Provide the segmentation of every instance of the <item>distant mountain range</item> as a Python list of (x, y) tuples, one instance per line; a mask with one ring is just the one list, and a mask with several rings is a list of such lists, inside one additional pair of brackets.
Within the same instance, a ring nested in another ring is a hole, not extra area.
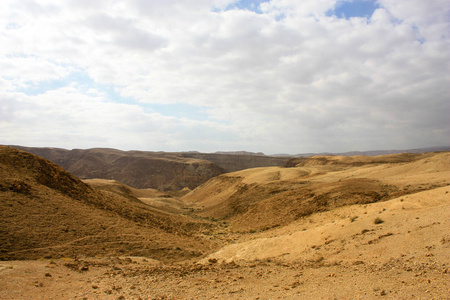
[(292, 155), (288, 154), (275, 154), (270, 156), (279, 157), (304, 157), (320, 155), (327, 155), (350, 156), (354, 156), (358, 155), (369, 156), (373, 156), (393, 154), (406, 153), (420, 153), (433, 152), (446, 151), (450, 151), (450, 146), (441, 146), (439, 147), (432, 147), (412, 149), (402, 150), (380, 150), (358, 151), (353, 151), (338, 153), (333, 152), (311, 153), (304, 153)]
[(402, 150), (376, 150), (360, 151), (338, 152), (323, 152), (317, 153), (309, 152), (311, 153), (288, 154), (271, 154), (267, 155), (261, 152), (237, 151), (219, 151), (212, 153), (202, 153), (198, 151), (193, 151), (185, 152), (183, 153), (196, 154), (206, 154), (211, 155), (215, 154), (234, 155), (264, 156), (277, 157), (305, 157), (321, 155), (327, 155), (350, 156), (362, 155), (365, 156), (373, 156), (393, 154), (406, 153), (424, 153), (429, 152), (450, 151), (450, 146), (441, 146), (439, 147), (431, 147), (421, 148)]

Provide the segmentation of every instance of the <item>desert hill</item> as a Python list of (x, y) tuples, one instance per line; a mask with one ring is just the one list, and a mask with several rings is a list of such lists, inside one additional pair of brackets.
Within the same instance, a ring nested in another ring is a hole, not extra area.
[[(202, 153), (194, 151), (186, 152), (176, 152), (126, 151), (104, 148), (84, 149), (39, 148), (35, 147), (13, 146), (12, 147), (23, 150), (47, 159), (57, 164), (80, 179), (91, 179), (98, 178), (118, 181), (134, 188), (140, 189), (151, 188), (163, 191), (173, 191), (185, 188), (193, 189), (201, 184), (218, 175), (252, 168), (278, 166), (293, 166), (300, 162), (306, 157), (318, 155), (311, 153), (292, 155), (281, 155), (267, 156), (260, 152), (256, 153), (243, 151), (206, 153)], [(330, 156), (369, 156), (385, 154), (418, 153), (448, 150), (450, 147), (434, 147), (425, 149), (395, 150), (351, 152), (336, 154), (326, 154)]]
[(191, 191), (162, 191), (154, 189), (134, 189), (114, 180), (100, 179), (79, 180), (52, 163), (27, 153), (3, 146), (0, 155), (1, 246), (2, 259), (73, 256), (78, 253), (84, 256), (68, 263), (66, 259), (47, 261), (10, 261), (0, 264), (0, 298), (12, 299), (85, 298), (92, 299), (353, 299), (449, 299), (450, 286), (450, 152), (375, 156), (316, 156), (291, 160), (288, 167), (263, 167), (222, 174), (209, 180)]
[(185, 153), (181, 153), (182, 156), (192, 158), (210, 161), (213, 162), (220, 167), (226, 172), (233, 172), (246, 169), (260, 167), (280, 166), (284, 166), (289, 159), (285, 157), (279, 157), (267, 156), (261, 153), (253, 153), (242, 151), (236, 152), (228, 152), (206, 153), (195, 153), (189, 152)]
[(209, 179), (224, 172), (222, 169), (213, 163), (208, 161), (190, 158), (185, 158), (175, 154), (160, 152), (128, 151), (100, 148), (83, 150), (79, 149), (70, 150), (53, 148), (38, 148), (15, 146), (13, 147), (24, 150), (47, 159), (59, 165), (72, 174), (82, 179), (89, 179), (98, 178), (116, 180), (135, 188), (154, 188), (164, 190), (176, 190), (187, 187), (192, 189)]
[(240, 170), (248, 168), (268, 166), (283, 166), (289, 158), (280, 158), (247, 154), (205, 154), (193, 152), (168, 153), (164, 152), (136, 151), (124, 151), (113, 149), (100, 148), (83, 150), (79, 149), (69, 150), (57, 148), (41, 148), (17, 146), (11, 146), (45, 158), (59, 165), (72, 174), (82, 179), (91, 179), (98, 178), (116, 180), (137, 189), (152, 188), (162, 190), (179, 190), (186, 187), (192, 189), (212, 178), (222, 173)]
[(206, 222), (183, 215), (170, 213), (147, 205), (135, 197), (131, 189), (118, 183), (114, 188), (96, 188), (83, 182), (53, 163), (37, 156), (10, 147), (0, 146), (0, 259), (17, 259), (85, 255), (89, 256), (118, 254), (137, 255), (160, 259), (177, 259), (201, 255), (205, 249), (210, 247), (211, 243), (193, 235), (204, 227), (210, 227)]
[(82, 181), (97, 189), (106, 192), (115, 193), (128, 198), (136, 200), (137, 199), (141, 202), (157, 210), (177, 214), (187, 214), (192, 211), (185, 202), (179, 199), (180, 196), (184, 195), (191, 190), (187, 188), (179, 191), (168, 191), (164, 192), (154, 189), (136, 189), (123, 184), (116, 180), (96, 179), (87, 179)]
[(200, 186), (183, 198), (186, 201), (195, 203), (200, 215), (214, 219), (227, 220), (233, 229), (252, 231), (267, 229), (288, 224), (300, 218), (317, 212), (328, 211), (341, 206), (357, 204), (365, 204), (389, 200), (400, 196), (449, 185), (450, 181), (450, 153), (409, 154), (397, 154), (373, 157), (359, 156), (351, 157), (329, 156), (316, 156), (296, 159), (296, 167), (290, 168), (275, 167), (250, 169), (221, 175)]
[(276, 154), (272, 156), (298, 157), (323, 156), (377, 156), (394, 154), (411, 153), (422, 153), (435, 152), (450, 151), (450, 146), (434, 146), (436, 147), (416, 148), (412, 149), (380, 150), (355, 151), (341, 152), (334, 152), (312, 153), (301, 153), (292, 155), (290, 154)]

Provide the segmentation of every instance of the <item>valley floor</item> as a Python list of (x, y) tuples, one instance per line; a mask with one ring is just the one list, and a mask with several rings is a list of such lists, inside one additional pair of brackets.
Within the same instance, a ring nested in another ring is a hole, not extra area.
[(0, 265), (0, 299), (374, 299), (378, 298), (395, 299), (449, 299), (449, 267), (438, 264), (431, 258), (421, 260), (397, 259), (381, 264), (367, 264), (360, 262), (351, 264), (333, 265), (314, 263), (309, 265), (271, 261), (237, 264), (220, 264), (201, 265), (195, 264), (173, 265), (162, 265), (137, 258), (101, 260), (56, 261), (15, 261), (5, 262)]
[[(450, 299), (450, 237), (448, 233), (450, 194), (447, 187), (437, 189), (369, 205), (355, 205), (313, 215), (286, 226), (262, 232), (244, 235), (224, 248), (199, 261), (188, 261), (168, 264), (142, 257), (124, 257), (64, 259), (28, 261), (0, 261), (0, 299), (379, 299)], [(378, 216), (384, 221), (380, 225), (372, 221)]]

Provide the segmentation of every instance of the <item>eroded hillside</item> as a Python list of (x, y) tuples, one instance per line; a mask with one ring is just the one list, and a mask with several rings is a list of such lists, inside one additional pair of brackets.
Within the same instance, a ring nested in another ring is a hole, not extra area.
[(183, 215), (176, 215), (148, 206), (129, 193), (126, 188), (115, 190), (95, 189), (67, 172), (57, 165), (37, 156), (10, 147), (0, 146), (0, 259), (14, 259), (74, 256), (79, 255), (93, 256), (100, 255), (137, 255), (166, 260), (184, 259), (201, 255), (212, 246), (210, 242), (194, 236), (203, 227), (211, 227), (206, 222)]
[(0, 298), (28, 298), (161, 299), (371, 299), (385, 296), (392, 299), (445, 299), (450, 297), (450, 172), (450, 153), (399, 154), (373, 157), (359, 156), (352, 157), (322, 156), (292, 160), (289, 167), (270, 167), (249, 169), (217, 176), (193, 190), (165, 191), (131, 188), (115, 180), (97, 179), (81, 181), (50, 162), (25, 152), (2, 146), (0, 150), (1, 259), (45, 258), (53, 260), (6, 262), (0, 265)]
[(141, 189), (146, 188), (152, 188), (162, 190), (179, 190), (186, 187), (192, 189), (212, 178), (223, 173), (256, 167), (275, 166), (282, 166), (287, 162), (288, 158), (249, 155), (215, 154), (207, 154), (191, 152), (175, 153), (140, 151), (124, 151), (103, 148), (82, 150), (78, 149), (70, 150), (55, 148), (42, 148), (15, 146), (13, 147), (29, 152), (47, 159), (59, 165), (72, 174), (82, 179), (92, 179), (97, 178), (117, 180), (132, 187)]
[(135, 188), (153, 188), (163, 190), (177, 190), (186, 187), (192, 189), (211, 178), (223, 173), (224, 170), (212, 162), (204, 160), (192, 158), (185, 158), (175, 153), (135, 151), (122, 151), (114, 149), (90, 149), (84, 150), (78, 149), (70, 150), (50, 148), (37, 148), (16, 146), (16, 148), (24, 150), (47, 159), (59, 165), (72, 174), (82, 179), (92, 179), (97, 178), (117, 180), (125, 184)]
[(252, 231), (266, 229), (288, 224), (305, 216), (324, 211), (328, 211), (341, 206), (357, 204), (365, 204), (389, 200), (404, 195), (450, 185), (449, 153), (439, 153), (437, 154), (401, 154), (373, 157), (349, 157), (323, 156), (300, 159), (296, 167), (290, 168), (275, 167), (250, 169), (221, 175), (209, 181), (184, 197), (186, 201), (194, 202), (201, 216), (225, 220), (236, 230)]

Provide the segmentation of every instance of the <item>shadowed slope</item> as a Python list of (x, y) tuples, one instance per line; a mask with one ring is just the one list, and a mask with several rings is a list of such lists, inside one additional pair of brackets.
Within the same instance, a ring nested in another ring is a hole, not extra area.
[(210, 243), (193, 236), (193, 232), (210, 225), (202, 221), (195, 220), (186, 216), (174, 215), (158, 210), (146, 205), (131, 195), (114, 191), (104, 191), (96, 190), (47, 160), (10, 147), (0, 146), (0, 259), (15, 259), (85, 255), (89, 256), (118, 254), (146, 256), (162, 260), (182, 259), (200, 255), (207, 248), (211, 247)]
[(185, 158), (175, 153), (136, 151), (122, 151), (114, 149), (107, 149), (99, 148), (83, 150), (79, 149), (70, 150), (50, 148), (39, 148), (15, 146), (14, 147), (43, 157), (59, 165), (72, 174), (82, 179), (90, 179), (97, 178), (117, 180), (125, 184), (135, 188), (154, 188), (162, 190), (177, 190), (186, 187), (192, 189), (211, 178), (224, 172), (224, 170), (212, 162), (193, 158)]

